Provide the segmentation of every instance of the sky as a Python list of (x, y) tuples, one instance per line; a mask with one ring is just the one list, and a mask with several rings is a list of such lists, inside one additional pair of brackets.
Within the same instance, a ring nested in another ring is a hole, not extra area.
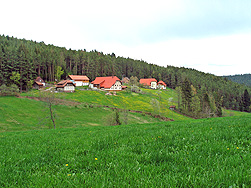
[(152, 1), (144, 0), (129, 0), (125, 1), (111, 0), (73, 0), (69, 1), (61, 0), (0, 0), (1, 9), (0, 14), (0, 34), (39, 42), (43, 41), (47, 44), (79, 50), (84, 48), (88, 51), (94, 50), (101, 51), (106, 54), (114, 53), (118, 56), (127, 57), (144, 61), (162, 66), (171, 66), (191, 68), (207, 73), (211, 73), (218, 76), (251, 73), (251, 0), (156, 0)]

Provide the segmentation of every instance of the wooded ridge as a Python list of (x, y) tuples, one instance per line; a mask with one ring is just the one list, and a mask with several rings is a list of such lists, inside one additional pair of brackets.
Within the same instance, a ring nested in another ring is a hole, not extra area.
[(85, 50), (68, 50), (63, 47), (59, 47), (52, 45), (47, 45), (43, 42), (38, 42), (1, 35), (0, 36), (0, 85), (4, 84), (8, 86), (15, 83), (21, 90), (26, 90), (30, 88), (34, 79), (38, 76), (41, 76), (46, 82), (53, 82), (66, 78), (69, 74), (78, 75), (86, 75), (92, 80), (99, 76), (107, 76), (116, 75), (118, 78), (136, 76), (139, 78), (156, 78), (158, 81), (163, 80), (167, 85), (167, 87), (174, 89), (182, 85), (187, 80), (193, 87), (194, 91), (201, 100), (206, 93), (214, 98), (222, 99), (222, 103), (220, 105), (228, 109), (243, 110), (242, 103), (243, 105), (244, 91), (246, 90), (250, 93), (250, 88), (246, 86), (230, 81), (229, 79), (202, 72), (189, 68), (169, 66), (172, 62), (168, 62), (166, 67), (156, 65), (139, 60), (117, 56), (114, 53), (110, 54), (106, 54), (95, 50), (88, 52)]

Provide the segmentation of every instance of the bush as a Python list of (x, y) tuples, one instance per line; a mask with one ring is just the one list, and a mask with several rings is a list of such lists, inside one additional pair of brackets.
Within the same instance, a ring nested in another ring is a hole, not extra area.
[(9, 87), (4, 84), (0, 86), (0, 96), (18, 96), (19, 89), (17, 85), (13, 84), (9, 86)]

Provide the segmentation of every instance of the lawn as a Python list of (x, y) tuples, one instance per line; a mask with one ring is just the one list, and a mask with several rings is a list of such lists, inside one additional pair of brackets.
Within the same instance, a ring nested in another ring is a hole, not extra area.
[(251, 187), (251, 181), (251, 135), (251, 115), (242, 116), (192, 120), (131, 125), (111, 126), (93, 126), (72, 128), (50, 129), (15, 132), (0, 132), (0, 187), (7, 187)]

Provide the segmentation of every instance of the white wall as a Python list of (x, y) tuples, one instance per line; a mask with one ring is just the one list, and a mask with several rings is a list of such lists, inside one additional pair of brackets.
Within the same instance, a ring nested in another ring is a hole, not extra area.
[(75, 91), (75, 87), (73, 86), (65, 86), (64, 89), (64, 91)]
[(157, 87), (157, 82), (151, 82), (151, 87), (152, 89), (156, 89)]

